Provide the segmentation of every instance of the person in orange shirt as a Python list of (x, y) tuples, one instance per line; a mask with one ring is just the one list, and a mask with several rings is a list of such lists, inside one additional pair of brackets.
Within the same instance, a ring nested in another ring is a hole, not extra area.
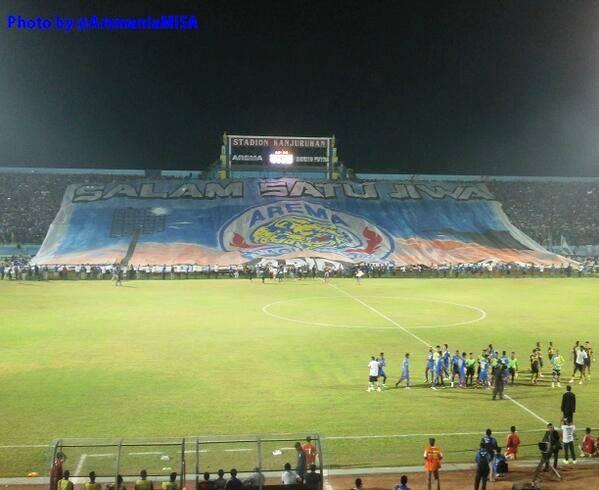
[(436, 479), (436, 486), (437, 490), (440, 490), (439, 470), (441, 467), (441, 461), (443, 458), (440, 448), (436, 447), (434, 438), (429, 438), (429, 447), (425, 448), (424, 455), (425, 464), (424, 466), (427, 477), (427, 489), (432, 490), (432, 478)]
[(52, 490), (57, 490), (58, 486), (58, 482), (63, 478), (63, 464), (66, 460), (66, 457), (64, 453), (59, 450), (56, 454), (54, 461), (51, 468), (50, 477), (50, 486)]
[(312, 464), (316, 464), (317, 454), (317, 450), (315, 446), (311, 442), (311, 437), (307, 435), (306, 439), (306, 443), (302, 447), (306, 457), (307, 468)]
[(507, 438), (506, 445), (505, 455), (506, 459), (516, 460), (517, 456), (518, 448), (520, 444), (520, 438), (516, 431), (516, 427), (511, 425), (510, 432)]

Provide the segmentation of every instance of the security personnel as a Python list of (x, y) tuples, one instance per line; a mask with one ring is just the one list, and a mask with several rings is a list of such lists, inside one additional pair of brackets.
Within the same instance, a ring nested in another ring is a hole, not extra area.
[(147, 471), (143, 468), (140, 473), (140, 479), (137, 480), (135, 484), (135, 490), (153, 490), (153, 485), (151, 481), (147, 479)]
[(486, 490), (486, 485), (490, 470), (491, 457), (484, 442), (480, 442), (480, 448), (475, 457), (477, 469), (475, 477), (475, 482), (474, 486), (475, 490), (479, 490), (479, 486), (482, 490)]
[(177, 481), (176, 483), (177, 474), (176, 472), (172, 472), (169, 476), (169, 481), (167, 482), (163, 482), (161, 486), (163, 490), (179, 490), (179, 487)]
[(58, 483), (58, 490), (72, 490), (75, 488), (74, 487), (73, 483), (69, 480), (70, 474), (69, 470), (65, 470), (63, 476), (63, 477)]
[(439, 470), (441, 467), (441, 461), (443, 457), (441, 450), (435, 444), (435, 438), (429, 438), (429, 446), (425, 449), (424, 454), (425, 465), (424, 466), (427, 477), (427, 489), (432, 490), (432, 478), (435, 477), (437, 490), (440, 490)]
[(95, 482), (96, 478), (96, 475), (94, 471), (93, 471), (89, 473), (89, 482), (85, 482), (83, 486), (84, 490), (101, 490), (101, 486), (100, 484)]
[(494, 382), (493, 399), (494, 401), (498, 395), (500, 399), (503, 399), (504, 389), (504, 366), (502, 362), (498, 362), (494, 368), (493, 372)]

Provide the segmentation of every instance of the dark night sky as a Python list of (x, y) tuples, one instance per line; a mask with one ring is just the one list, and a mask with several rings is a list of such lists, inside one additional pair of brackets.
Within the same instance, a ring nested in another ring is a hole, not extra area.
[[(337, 135), (340, 157), (356, 171), (391, 170), (399, 172), (561, 175), (599, 175), (599, 2), (558, 0), (442, 2), (324, 0), (234, 1), (72, 1), (40, 2), (4, 0), (0, 6), (0, 165), (192, 169), (204, 168), (218, 156), (222, 132), (286, 135)], [(28, 16), (130, 16), (196, 14), (201, 25), (198, 31), (147, 32), (134, 31), (69, 33), (7, 30), (8, 14)]]

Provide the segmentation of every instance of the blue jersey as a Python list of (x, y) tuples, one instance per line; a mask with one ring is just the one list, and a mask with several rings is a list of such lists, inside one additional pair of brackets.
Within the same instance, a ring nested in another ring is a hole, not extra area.
[(483, 360), (480, 361), (480, 378), (482, 379), (486, 379), (488, 376), (488, 367), (489, 363), (488, 361), (483, 359)]
[(479, 467), (483, 468), (487, 467), (491, 460), (491, 456), (487, 450), (483, 448), (481, 448), (476, 455), (475, 460), (475, 461)]
[(409, 359), (405, 358), (404, 359), (402, 365), (402, 375), (405, 376), (409, 374)]
[(433, 352), (430, 352), (430, 350), (427, 354), (427, 367), (431, 368), (431, 370), (434, 366), (434, 362), (433, 358), (434, 356)]
[(449, 351), (444, 351), (442, 355), (444, 365), (447, 366), (449, 366), (451, 355)]
[(458, 355), (455, 355), (453, 359), (454, 367), (455, 365), (459, 373), (464, 373), (465, 371), (465, 361), (463, 357)]
[(378, 361), (379, 367), (379, 376), (385, 375), (384, 374), (384, 369), (386, 365), (386, 362), (384, 358), (382, 358)]
[(442, 357), (439, 357), (436, 362), (435, 368), (436, 372), (440, 374), (442, 372), (443, 368), (443, 361)]

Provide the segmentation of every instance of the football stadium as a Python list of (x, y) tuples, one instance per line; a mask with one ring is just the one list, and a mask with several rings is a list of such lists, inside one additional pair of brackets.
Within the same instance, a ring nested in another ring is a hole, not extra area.
[[(23, 162), (10, 161), (10, 147), (0, 159), (0, 389), (3, 420), (0, 432), (0, 484), (19, 490), (242, 490), (293, 490), (469, 488), (574, 490), (599, 486), (599, 389), (594, 374), (599, 313), (599, 173), (514, 172), (491, 165), (462, 169), (401, 165), (405, 155), (388, 142), (398, 163), (384, 168), (355, 162), (356, 141), (330, 133), (238, 123), (233, 112), (225, 118), (246, 131), (210, 130), (211, 156), (196, 165), (89, 163), (61, 165), (31, 157)], [(159, 29), (201, 29), (202, 21), (182, 17)], [(127, 18), (85, 25), (125, 30)], [(144, 15), (134, 29), (149, 29), (158, 21)], [(159, 131), (143, 137), (159, 139)]]

